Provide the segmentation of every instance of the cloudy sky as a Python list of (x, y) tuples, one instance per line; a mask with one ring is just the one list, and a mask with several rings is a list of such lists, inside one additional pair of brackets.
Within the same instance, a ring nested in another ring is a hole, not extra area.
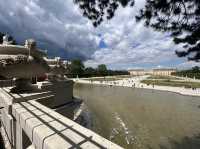
[(145, 28), (142, 23), (135, 23), (134, 16), (144, 4), (144, 0), (136, 0), (136, 5), (132, 8), (128, 7), (124, 8), (119, 8), (116, 13), (115, 17), (111, 20), (103, 22), (98, 28), (94, 28), (89, 20), (83, 17), (77, 5), (73, 4), (73, 0), (0, 0), (0, 32), (11, 34), (16, 39), (18, 43), (23, 43), (24, 40), (28, 38), (35, 38), (37, 41), (40, 48), (47, 50), (50, 56), (60, 56), (68, 59), (79, 58), (85, 61), (85, 65), (94, 67), (102, 63), (113, 69), (149, 68), (166, 67), (171, 67), (184, 68), (191, 67), (198, 64), (192, 62), (188, 62), (182, 58), (177, 58), (174, 52), (176, 50), (181, 49), (181, 46), (175, 46), (167, 33), (162, 33), (156, 32), (149, 28)]

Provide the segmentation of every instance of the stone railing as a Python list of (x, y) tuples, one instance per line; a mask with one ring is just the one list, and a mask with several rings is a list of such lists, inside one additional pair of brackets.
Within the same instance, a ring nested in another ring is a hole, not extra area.
[(14, 86), (15, 85), (15, 81), (13, 80), (0, 80), (0, 87), (5, 87)]
[(1, 119), (2, 123), (1, 132), (5, 141), (4, 141), (6, 148), (26, 149), (53, 149), (80, 148), (91, 149), (102, 148), (120, 149), (121, 147), (100, 136), (92, 131), (85, 128), (73, 121), (69, 119), (49, 108), (37, 102), (37, 99), (45, 99), (51, 96), (49, 92), (45, 92), (29, 94), (13, 94), (9, 93), (9, 88), (0, 88), (0, 97), (1, 105), (4, 109), (1, 109)]

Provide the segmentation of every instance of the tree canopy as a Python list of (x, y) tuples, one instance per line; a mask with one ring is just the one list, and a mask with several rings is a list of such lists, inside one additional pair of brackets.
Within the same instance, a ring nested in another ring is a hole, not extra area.
[[(141, 9), (137, 16), (135, 16), (137, 22), (142, 20), (145, 22), (145, 26), (150, 27), (158, 31), (169, 32), (173, 39), (175, 44), (183, 44), (183, 51), (176, 51), (176, 54), (180, 57), (188, 57), (188, 60), (192, 60), (195, 61), (200, 62), (200, 0), (146, 0), (145, 7)], [(115, 12), (119, 5), (126, 6), (134, 6), (134, 0), (114, 0), (116, 1), (110, 0), (74, 0), (75, 3), (78, 4), (83, 13), (83, 16), (85, 16), (92, 21), (93, 24), (96, 28), (105, 18), (110, 19), (114, 17)]]
[(173, 75), (179, 76), (181, 77), (185, 76), (184, 77), (188, 76), (186, 77), (193, 78), (200, 79), (200, 68), (197, 66), (193, 67), (192, 69), (179, 71), (178, 72), (174, 72)]
[(79, 7), (82, 11), (83, 12), (83, 16), (85, 16), (92, 21), (94, 26), (96, 27), (104, 20), (104, 16), (106, 16), (107, 19), (109, 19), (113, 18), (114, 15), (117, 8), (118, 8), (119, 4), (123, 6), (124, 7), (128, 5), (134, 6), (134, 0), (74, 0), (75, 3), (79, 5)]
[(79, 76), (83, 75), (85, 67), (82, 61), (77, 59), (73, 60), (72, 59), (71, 65), (69, 67), (69, 71), (70, 75), (73, 75), (71, 76), (76, 77), (78, 75)]
[(176, 54), (181, 57), (187, 56), (189, 60), (200, 61), (200, 1), (198, 0), (147, 0), (144, 8), (140, 10), (140, 12), (138, 16), (136, 16), (137, 21), (144, 20), (146, 26), (150, 26), (156, 30), (161, 31), (170, 32), (175, 44), (179, 44), (182, 43), (185, 50), (181, 51), (176, 51)]
[(100, 64), (99, 66), (98, 64), (97, 70), (99, 74), (104, 76), (107, 75), (107, 68), (105, 64)]
[(88, 67), (85, 69), (84, 76), (88, 77), (92, 77), (96, 74), (96, 70), (95, 69), (91, 67)]
[(106, 65), (105, 64), (101, 64), (96, 67), (98, 68), (86, 67), (85, 68), (84, 63), (80, 60), (78, 59), (74, 59), (76, 60), (72, 60), (71, 64), (69, 66), (69, 70), (67, 74), (65, 74), (69, 77), (73, 77), (73, 78), (78, 76), (79, 77), (95, 77), (105, 76), (122, 75), (129, 75), (129, 72), (124, 70), (108, 70)]

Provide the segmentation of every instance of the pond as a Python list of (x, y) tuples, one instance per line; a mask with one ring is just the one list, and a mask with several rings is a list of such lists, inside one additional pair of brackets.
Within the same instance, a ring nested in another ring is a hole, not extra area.
[(200, 149), (200, 97), (184, 96), (175, 93), (143, 89), (139, 89), (120, 87), (114, 87), (97, 85), (87, 84), (74, 84), (74, 95), (83, 99), (91, 114), (92, 120), (92, 125), (91, 129), (106, 138), (120, 145), (125, 148), (132, 149)]

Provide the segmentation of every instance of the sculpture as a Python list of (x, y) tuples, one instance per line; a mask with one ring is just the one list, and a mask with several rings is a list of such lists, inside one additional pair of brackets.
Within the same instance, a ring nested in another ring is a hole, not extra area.
[(24, 46), (16, 45), (11, 45), (12, 41), (8, 41), (8, 36), (4, 36), (3, 39), (3, 43), (0, 47), (0, 75), (10, 79), (16, 78), (16, 87), (12, 88), (12, 92), (21, 92), (33, 90), (34, 86), (31, 83), (31, 78), (37, 76), (42, 75), (50, 71), (50, 67), (45, 59), (46, 54), (37, 48), (37, 46), (35, 40), (31, 39), (27, 40), (26, 41)]

